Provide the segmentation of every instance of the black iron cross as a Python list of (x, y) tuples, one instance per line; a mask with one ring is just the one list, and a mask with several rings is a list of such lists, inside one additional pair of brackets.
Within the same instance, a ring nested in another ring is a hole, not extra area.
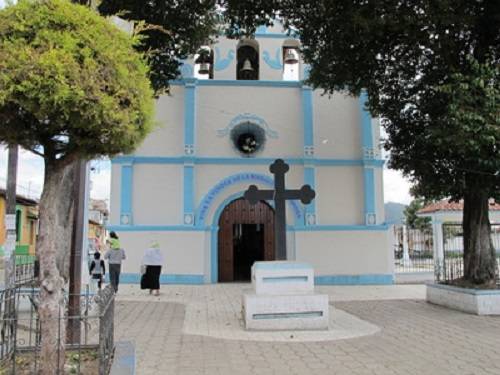
[(285, 163), (282, 159), (277, 159), (271, 165), (269, 169), (274, 176), (275, 187), (274, 190), (259, 190), (256, 185), (251, 185), (244, 194), (244, 198), (249, 201), (250, 204), (254, 205), (261, 200), (274, 200), (275, 204), (275, 238), (276, 258), (279, 260), (286, 260), (286, 200), (299, 200), (304, 204), (309, 204), (315, 197), (315, 191), (308, 185), (304, 185), (300, 190), (285, 190), (285, 175), (289, 170), (289, 165)]

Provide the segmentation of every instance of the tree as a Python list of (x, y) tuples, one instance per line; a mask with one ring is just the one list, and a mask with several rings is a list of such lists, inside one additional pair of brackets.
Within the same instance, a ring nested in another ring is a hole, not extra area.
[(169, 81), (175, 79), (179, 76), (179, 68), (182, 63), (181, 60), (197, 52), (200, 46), (208, 44), (210, 40), (218, 31), (219, 18), (215, 0), (191, 1), (193, 0), (166, 1), (152, 0), (147, 2), (135, 0), (103, 0), (98, 8), (102, 15), (117, 15), (121, 18), (134, 23), (134, 32), (141, 37), (140, 43), (136, 44), (136, 49), (145, 55), (150, 68), (150, 77), (152, 86), (157, 94), (168, 91)]
[(474, 284), (494, 285), (496, 264), (490, 238), (490, 224), (488, 216), (488, 198), (500, 198), (500, 140), (499, 93), (500, 31), (500, 2), (493, 0), (447, 0), (437, 1), (423, 0), (353, 1), (331, 0), (271, 0), (267, 1), (227, 0), (226, 18), (232, 27), (230, 34), (237, 35), (252, 33), (257, 25), (271, 23), (276, 16), (280, 16), (286, 27), (300, 34), (305, 61), (311, 65), (309, 83), (328, 92), (345, 91), (355, 96), (365, 89), (369, 96), (368, 108), (374, 116), (380, 116), (389, 137), (385, 147), (391, 151), (390, 166), (401, 171), (412, 180), (419, 195), (429, 199), (464, 199), (464, 243), (465, 279)]
[(405, 221), (406, 225), (411, 229), (417, 229), (423, 231), (431, 231), (431, 218), (427, 217), (421, 217), (417, 216), (417, 212), (426, 205), (424, 200), (420, 198), (416, 198), (406, 207), (404, 211)]
[(64, 316), (63, 290), (67, 269), (71, 231), (75, 166), (78, 159), (87, 159), (124, 152), (131, 152), (152, 128), (153, 94), (147, 77), (149, 68), (134, 48), (137, 42), (89, 9), (63, 0), (20, 0), (17, 5), (9, 6), (0, 12), (0, 143), (17, 144), (43, 157), (45, 164), (45, 179), (40, 205), (40, 223), (37, 251), (40, 259), (41, 297), (40, 305), (42, 374), (53, 374), (62, 368), (64, 361), (64, 340), (57, 340), (57, 336), (64, 338), (65, 327), (60, 318)]

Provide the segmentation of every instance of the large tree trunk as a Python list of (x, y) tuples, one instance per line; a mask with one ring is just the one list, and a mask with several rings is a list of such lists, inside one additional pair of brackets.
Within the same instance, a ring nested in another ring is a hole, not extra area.
[(488, 214), (489, 212), (488, 195), (481, 191), (480, 186), (476, 189), (472, 189), (464, 195), (463, 223), (464, 257), (464, 279), (476, 285), (495, 286), (496, 263), (495, 252), (491, 237), (491, 228)]
[(73, 163), (65, 165), (49, 163), (46, 159), (44, 187), (40, 203), (40, 227), (37, 245), (37, 251), (40, 261), (40, 278), (41, 284), (39, 314), (41, 326), (41, 359), (40, 374), (46, 375), (63, 374), (65, 354), (64, 350), (65, 336), (65, 309), (64, 296), (65, 280), (68, 280), (71, 238), (73, 226), (74, 179), (77, 163)]

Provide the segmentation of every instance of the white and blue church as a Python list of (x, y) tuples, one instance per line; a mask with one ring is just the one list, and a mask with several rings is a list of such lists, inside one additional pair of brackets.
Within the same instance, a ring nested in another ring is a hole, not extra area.
[(308, 69), (300, 57), (300, 40), (284, 33), (279, 26), (259, 28), (253, 38), (237, 40), (219, 38), (215, 44), (202, 47), (197, 55), (185, 61), (182, 67), (182, 78), (171, 83), (171, 92), (158, 98), (156, 105), (156, 128), (133, 154), (118, 156), (112, 160), (111, 211), (109, 229), (117, 232), (127, 255), (122, 271), (122, 282), (139, 283), (140, 264), (144, 249), (154, 240), (158, 241), (165, 257), (161, 283), (199, 284), (250, 280), (250, 268), (254, 261), (276, 259), (274, 236), (275, 213), (272, 201), (262, 201), (253, 206), (241, 197), (250, 184), (261, 189), (273, 188), (273, 177), (268, 166), (277, 158), (284, 159), (291, 169), (286, 175), (286, 188), (297, 189), (307, 183), (317, 192), (312, 204), (304, 205), (299, 201), (287, 201), (287, 259), (308, 263), (314, 267), (316, 284), (388, 284), (393, 282), (393, 268), (388, 226), (384, 223), (383, 168), (379, 145), (379, 122), (365, 110), (366, 95), (358, 98), (339, 93), (329, 96), (304, 84)]

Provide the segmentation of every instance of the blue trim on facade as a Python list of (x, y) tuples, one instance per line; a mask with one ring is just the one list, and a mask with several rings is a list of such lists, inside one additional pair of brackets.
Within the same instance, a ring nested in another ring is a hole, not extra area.
[(128, 216), (129, 220), (128, 224), (131, 224), (132, 206), (132, 200), (133, 178), (133, 165), (122, 165), (121, 170), (121, 183), (120, 206), (120, 222), (124, 216)]
[(359, 98), (359, 102), (361, 114), (362, 143), (363, 148), (367, 148), (372, 149), (373, 147), (373, 139), (372, 124), (372, 120), (370, 112), (365, 108), (366, 103), (368, 100), (368, 96), (364, 89)]
[[(253, 172), (244, 172), (229, 176), (221, 180), (208, 191), (201, 201), (197, 209), (195, 223), (199, 226), (204, 226), (207, 213), (208, 213), (213, 202), (218, 195), (227, 188), (236, 184), (240, 184), (249, 181), (257, 182), (268, 186), (273, 187), (274, 183), (273, 179), (269, 176)], [(287, 201), (294, 213), (295, 221), (296, 224), (300, 222), (303, 217), (302, 211), (297, 201)]]
[(110, 231), (121, 232), (158, 232), (181, 231), (204, 231), (211, 228), (209, 227), (194, 226), (172, 225), (126, 225), (128, 226), (120, 225), (109, 225), (105, 227)]
[(266, 33), (261, 32), (257, 32), (253, 35), (257, 38), (261, 38), (278, 39), (299, 39), (298, 36), (285, 34), (286, 33), (270, 33), (264, 32)]
[[(217, 223), (213, 226), (208, 225), (204, 226), (200, 225), (195, 226), (173, 225), (109, 225), (105, 227), (110, 231), (123, 232), (156, 232), (185, 231), (218, 231)], [(287, 231), (312, 231), (310, 232), (319, 231), (386, 231), (390, 227), (386, 224), (378, 225), (313, 225), (305, 227), (299, 224), (293, 226), (291, 225), (287, 226)], [(226, 205), (231, 201), (242, 196), (242, 192), (236, 194), (236, 198), (230, 198)]]
[(313, 109), (312, 90), (310, 87), (304, 86), (302, 89), (302, 107), (303, 117), (304, 139), (304, 146), (314, 146), (313, 125)]
[[(301, 81), (282, 81), (260, 80), (222, 80), (213, 79), (209, 80), (196, 80), (196, 86), (211, 86), (215, 87), (219, 86), (230, 87), (228, 86), (245, 87), (265, 87), (288, 88), (299, 88), (303, 85)], [(185, 80), (181, 79), (179, 80), (175, 80), (169, 81), (170, 85), (185, 85)]]
[(311, 232), (318, 231), (388, 231), (389, 226), (385, 224), (379, 225), (313, 225), (305, 227), (295, 227), (295, 231), (313, 231)]
[(394, 284), (394, 275), (390, 274), (364, 274), (360, 275), (323, 275), (315, 277), (315, 285), (381, 285), (379, 284), (385, 285)]
[(375, 213), (375, 177), (373, 168), (364, 168), (364, 204), (365, 214), (370, 214)]
[(190, 165), (184, 165), (184, 177), (183, 194), (184, 214), (192, 214), (194, 211), (194, 166)]
[[(235, 158), (213, 157), (186, 156), (168, 157), (131, 156), (119, 156), (111, 160), (112, 164), (178, 164), (191, 163), (197, 165), (270, 165), (275, 159), (273, 158)], [(291, 165), (301, 165), (308, 164), (316, 166), (368, 166), (381, 168), (385, 165), (385, 160), (342, 159), (308, 158), (300, 157), (298, 158), (285, 158), (286, 162)]]
[(185, 145), (195, 145), (195, 136), (196, 114), (196, 86), (197, 80), (193, 80), (194, 84), (190, 81), (186, 81), (185, 91), (184, 108), (184, 141)]
[[(204, 284), (204, 275), (179, 274), (160, 274), (160, 284), (188, 284), (195, 285)], [(137, 273), (120, 273), (120, 283), (125, 284), (140, 284), (141, 274)], [(109, 282), (109, 278), (107, 274), (106, 281)]]

